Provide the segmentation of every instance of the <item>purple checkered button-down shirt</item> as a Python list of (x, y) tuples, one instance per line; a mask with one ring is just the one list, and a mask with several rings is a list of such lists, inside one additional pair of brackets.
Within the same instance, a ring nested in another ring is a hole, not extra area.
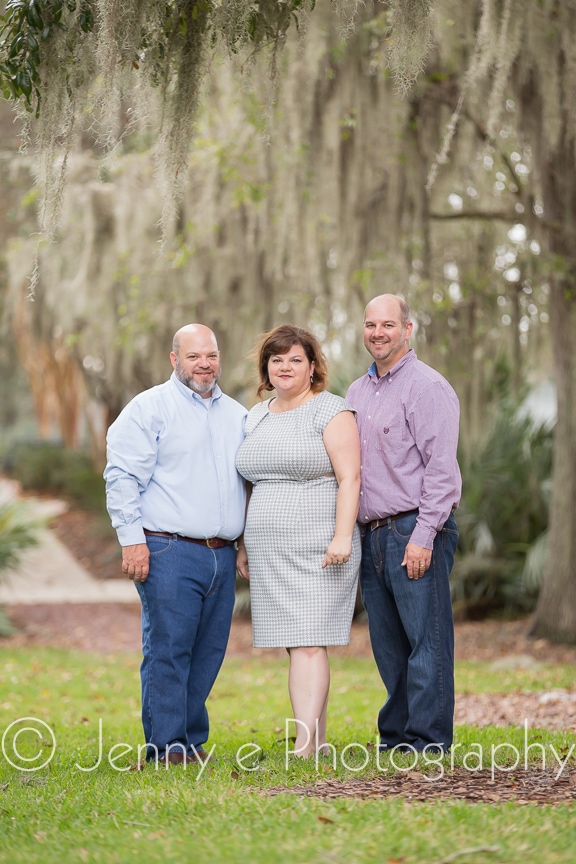
[(352, 383), (345, 399), (356, 410), (361, 442), (361, 488), (358, 520), (361, 526), (373, 520), (419, 508), (416, 527), (410, 539), (417, 545), (431, 550), (437, 532), (460, 501), (461, 477), (456, 457), (459, 425), (459, 403), (455, 392), (443, 376), (419, 360), (411, 348), (392, 369), (379, 379), (375, 362), (365, 375)]

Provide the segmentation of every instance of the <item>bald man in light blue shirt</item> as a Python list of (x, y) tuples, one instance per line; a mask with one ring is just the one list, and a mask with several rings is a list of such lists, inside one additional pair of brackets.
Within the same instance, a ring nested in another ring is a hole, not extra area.
[(189, 324), (175, 333), (170, 359), (174, 370), (169, 380), (136, 396), (123, 410), (108, 432), (105, 477), (108, 510), (122, 548), (122, 570), (135, 582), (142, 604), (143, 658), (141, 667), (142, 711), (147, 761), (169, 765), (205, 761), (209, 726), (206, 702), (223, 660), (229, 635), (234, 601), (236, 554), (234, 542), (243, 531), (245, 514), (245, 485), (235, 467), (235, 455), (244, 437), (245, 408), (219, 390), (220, 357), (214, 333), (202, 324)]

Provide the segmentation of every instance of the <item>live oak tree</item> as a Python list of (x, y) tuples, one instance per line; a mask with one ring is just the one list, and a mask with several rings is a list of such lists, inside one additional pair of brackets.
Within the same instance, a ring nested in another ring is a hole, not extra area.
[[(476, 137), (497, 148), (506, 125), (530, 158), (530, 176), (518, 181), (519, 220), (540, 247), (539, 266), (547, 281), (558, 405), (548, 559), (533, 632), (564, 641), (576, 640), (576, 532), (572, 529), (576, 507), (576, 278), (575, 244), (576, 202), (576, 3), (572, 0), (479, 0), (464, 4), (455, 0), (394, 0), (362, 4), (342, 1), (332, 4), (341, 29), (351, 34), (371, 25), (371, 38), (393, 77), (394, 85), (405, 94), (396, 112), (409, 145), (410, 172), (403, 165), (387, 187), (384, 205), (376, 196), (371, 204), (379, 215), (385, 207), (393, 225), (393, 205), (405, 214), (408, 199), (423, 239), (421, 254), (425, 280), (431, 226), (443, 216), (433, 205), (435, 190), (466, 158), (467, 128), (474, 127)], [(172, 224), (187, 172), (193, 127), (208, 69), (217, 52), (227, 52), (246, 81), (254, 50), (266, 49), (269, 56), (269, 106), (272, 114), (282, 46), (294, 24), (304, 33), (309, 19), (322, 13), (306, 0), (183, 0), (179, 2), (98, 0), (15, 0), (6, 4), (0, 63), (0, 76), (6, 97), (29, 109), (31, 134), (35, 137), (44, 192), (42, 228), (49, 236), (57, 229), (66, 163), (82, 117), (89, 116), (103, 153), (109, 152), (148, 119), (160, 127), (155, 140), (156, 165), (164, 192), (164, 229)], [(365, 231), (354, 236), (352, 245), (374, 250), (370, 235), (378, 230), (365, 209)], [(461, 213), (459, 219), (502, 218), (494, 213)], [(355, 119), (353, 110), (341, 120), (353, 139)], [(346, 212), (347, 185), (341, 181), (339, 206)], [(453, 114), (447, 131), (441, 130), (439, 121), (447, 110)], [(356, 280), (359, 303), (365, 299), (361, 272)], [(416, 181), (420, 184), (420, 198), (408, 184)], [(375, 87), (367, 74), (366, 88)]]
[[(558, 408), (555, 436), (553, 480), (547, 562), (532, 633), (561, 641), (576, 642), (576, 533), (573, 526), (576, 509), (576, 84), (576, 4), (571, 0), (485, 0), (467, 5), (467, 14), (475, 29), (475, 53), (457, 70), (460, 94), (465, 100), (473, 98), (475, 87), (489, 86), (482, 119), (488, 136), (496, 139), (507, 99), (512, 101), (516, 111), (516, 129), (532, 152), (534, 173), (524, 220), (530, 234), (540, 241), (550, 289), (549, 304)], [(449, 16), (455, 5), (435, 2), (436, 14)]]
[(165, 194), (164, 224), (173, 215), (175, 202), (180, 196), (199, 99), (211, 57), (218, 48), (248, 61), (251, 53), (269, 45), (272, 56), (270, 69), (291, 25), (297, 25), (314, 6), (314, 0), (127, 0), (7, 0), (1, 22), (0, 81), (5, 97), (16, 101), (25, 114), (37, 118), (32, 133), (36, 139), (36, 152), (42, 157), (38, 163), (38, 173), (44, 192), (41, 220), (43, 230), (51, 235), (57, 224), (67, 157), (87, 112), (103, 150), (109, 151), (138, 125), (153, 119), (158, 125), (156, 154)]

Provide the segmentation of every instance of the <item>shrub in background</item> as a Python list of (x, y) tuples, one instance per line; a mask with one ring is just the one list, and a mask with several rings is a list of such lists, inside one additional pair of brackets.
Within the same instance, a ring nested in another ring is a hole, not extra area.
[[(39, 526), (38, 521), (31, 518), (27, 506), (21, 502), (0, 504), (0, 579), (4, 578), (7, 571), (14, 568), (19, 563), (21, 552), (25, 549), (37, 544), (37, 533)], [(0, 607), (0, 636), (11, 635), (13, 628), (2, 607)]]
[(454, 608), (457, 617), (481, 617), (499, 612), (509, 615), (529, 612), (534, 606), (538, 593), (539, 581), (536, 571), (543, 566), (544, 539), (547, 529), (551, 482), (553, 442), (552, 431), (546, 424), (536, 425), (530, 417), (522, 416), (508, 399), (498, 403), (492, 424), (482, 448), (463, 468), (463, 497), (457, 516), (460, 535), (459, 549), (451, 579)]
[(5, 474), (19, 481), (23, 489), (44, 492), (69, 498), (78, 503), (81, 508), (93, 510), (105, 511), (105, 485), (101, 474), (93, 470), (88, 453), (81, 451), (67, 449), (58, 444), (44, 441), (31, 441), (14, 444), (6, 450), (2, 457), (2, 469)]

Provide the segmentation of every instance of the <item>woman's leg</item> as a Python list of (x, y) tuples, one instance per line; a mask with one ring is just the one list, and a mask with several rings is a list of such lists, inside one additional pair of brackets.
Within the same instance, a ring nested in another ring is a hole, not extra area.
[(300, 647), (290, 649), (289, 691), (294, 719), (298, 721), (296, 725), (296, 742), (294, 746), (295, 755), (305, 757), (313, 754), (326, 743), (326, 720), (330, 679), (328, 656), (326, 647)]

